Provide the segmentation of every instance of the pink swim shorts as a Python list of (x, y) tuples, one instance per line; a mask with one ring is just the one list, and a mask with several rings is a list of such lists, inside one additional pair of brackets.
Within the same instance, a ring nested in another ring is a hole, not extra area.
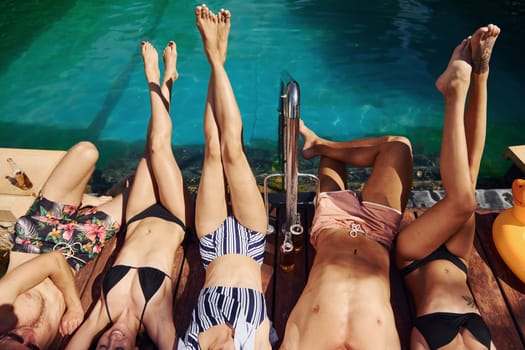
[(335, 191), (333, 192), (323, 192), (318, 195), (315, 213), (313, 220), (310, 241), (315, 248), (319, 234), (325, 229), (336, 226), (348, 229), (349, 235), (354, 237), (358, 234), (362, 234), (371, 239), (385, 246), (390, 250), (394, 239), (398, 231), (402, 216), (400, 211), (384, 205), (372, 202), (365, 201), (361, 201), (353, 191)]

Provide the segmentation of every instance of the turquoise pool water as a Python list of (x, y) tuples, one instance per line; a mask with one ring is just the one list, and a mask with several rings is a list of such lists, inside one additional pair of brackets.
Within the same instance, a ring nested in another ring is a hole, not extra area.
[[(499, 24), (502, 29), (491, 63), (488, 138), (480, 176), (500, 177), (511, 165), (500, 156), (506, 146), (525, 143), (522, 100), (525, 95), (525, 66), (520, 62), (524, 56), (525, 28), (525, 1), (471, 1), (460, 4), (454, 1), (337, 1), (331, 0), (313, 1), (245, 0), (241, 1), (208, 1), (209, 7), (215, 10), (225, 6), (233, 12), (227, 67), (243, 116), (245, 141), (248, 146), (274, 148), (277, 141), (277, 108), (280, 72), (285, 69), (299, 82), (301, 90), (301, 117), (320, 135), (339, 140), (381, 134), (401, 134), (411, 137), (416, 153), (434, 154), (440, 150), (443, 102), (434, 87), (435, 79), (447, 64), (451, 51), (460, 40), (479, 26), (491, 22)], [(161, 52), (168, 40), (174, 39), (178, 44), (180, 77), (173, 90), (174, 146), (202, 145), (202, 115), (209, 71), (194, 22), (193, 8), (200, 2), (181, 0), (103, 0), (94, 1), (8, 0), (0, 4), (0, 84), (0, 147), (66, 148), (76, 141), (87, 139), (99, 144), (114, 145), (115, 152), (105, 150), (102, 163), (118, 157), (126, 146), (144, 140), (149, 111), (149, 103), (140, 54), (140, 40), (149, 39)]]

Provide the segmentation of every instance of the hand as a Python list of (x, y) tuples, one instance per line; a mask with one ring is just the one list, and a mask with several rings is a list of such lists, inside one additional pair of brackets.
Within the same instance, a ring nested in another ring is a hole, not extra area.
[(66, 311), (62, 317), (59, 329), (61, 335), (63, 336), (72, 334), (79, 326), (82, 322), (84, 317), (84, 312), (82, 308), (71, 310), (70, 309), (66, 310)]

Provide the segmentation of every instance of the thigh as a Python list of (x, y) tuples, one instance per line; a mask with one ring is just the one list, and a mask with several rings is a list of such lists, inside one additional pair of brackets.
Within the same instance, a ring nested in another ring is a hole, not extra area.
[(131, 218), (150, 206), (157, 202), (155, 194), (154, 182), (145, 157), (143, 157), (139, 162), (131, 187), (129, 197), (126, 206), (125, 216), (127, 221)]
[(205, 106), (204, 119), (203, 125), (205, 141), (205, 149), (204, 158), (199, 188), (197, 195), (195, 217), (196, 230), (199, 238), (213, 231), (219, 227), (226, 218), (228, 212), (227, 208), (225, 176), (222, 161), (219, 131), (212, 106), (214, 94), (212, 86), (213, 81), (211, 76), (209, 84), (208, 94)]
[(225, 194), (225, 182), (220, 155), (205, 155), (196, 203), (195, 223), (197, 234), (199, 238), (215, 230), (223, 223), (227, 216), (227, 206)]
[(385, 205), (400, 211), (404, 210), (410, 193), (412, 182), (412, 159), (410, 147), (402, 142), (391, 142), (383, 145), (385, 149), (379, 152), (373, 165), (372, 172), (365, 184), (362, 193), (362, 200)]
[(114, 220), (120, 224), (122, 224), (122, 220), (124, 213), (124, 194), (118, 194), (118, 195), (101, 205), (97, 206), (97, 209), (107, 214)]
[(260, 189), (257, 185), (256, 180), (251, 170), (250, 166), (246, 157), (241, 150), (235, 159), (231, 159), (224, 165), (230, 191), (233, 213), (236, 219), (244, 226), (248, 228), (259, 232), (266, 233), (268, 225), (266, 210)]
[(74, 205), (79, 205), (83, 194), (94, 170), (98, 156), (98, 152), (95, 146), (89, 142), (80, 142), (71, 148), (53, 170), (42, 189), (42, 195), (50, 200), (60, 203)]
[(473, 247), (473, 243), (475, 234), (475, 213), (473, 213), (467, 221), (460, 226), (457, 230), (446, 242), (447, 249), (455, 255), (462, 258), (466, 261), (470, 260)]
[(189, 192), (185, 185), (182, 173), (174, 157), (170, 143), (163, 149), (156, 152), (152, 152), (151, 159), (151, 166), (153, 170), (154, 177), (151, 177), (153, 182), (152, 187), (157, 189), (157, 196), (160, 203), (174, 215), (182, 220), (187, 225), (192, 226), (192, 218), (193, 206)]
[(346, 189), (346, 176), (347, 178), (346, 163), (330, 158), (322, 156), (320, 160), (318, 174), (319, 179), (320, 183), (320, 192), (339, 191)]

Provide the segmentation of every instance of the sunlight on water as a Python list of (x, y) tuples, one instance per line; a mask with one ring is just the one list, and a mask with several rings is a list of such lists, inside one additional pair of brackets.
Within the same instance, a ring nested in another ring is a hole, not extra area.
[[(216, 10), (225, 6), (233, 12), (227, 66), (243, 117), (245, 143), (275, 145), (277, 138), (277, 107), (280, 71), (286, 70), (299, 82), (301, 90), (301, 117), (320, 135), (339, 140), (382, 134), (400, 134), (409, 136), (418, 152), (431, 154), (439, 152), (443, 103), (434, 86), (435, 79), (446, 65), (451, 51), (460, 40), (479, 26), (491, 22), (499, 23), (503, 31), (495, 49), (491, 66), (488, 136), (482, 174), (499, 177), (509, 165), (500, 157), (505, 146), (523, 143), (525, 115), (518, 104), (525, 94), (523, 65), (518, 63), (515, 42), (523, 42), (523, 5), (511, 3), (497, 6), (488, 1), (478, 2), (476, 14), (468, 5), (440, 4), (430, 1), (382, 1), (378, 2), (304, 1), (283, 2), (278, 0), (253, 1), (210, 1), (207, 5)], [(173, 90), (174, 145), (202, 144), (202, 116), (209, 72), (193, 16), (194, 3), (186, 1), (133, 1), (115, 0), (102, 2), (10, 1), (0, 4), (4, 19), (1, 23), (4, 41), (0, 49), (10, 54), (0, 58), (0, 100), (1, 146), (22, 147), (66, 148), (78, 140), (131, 142), (144, 140), (149, 111), (149, 103), (140, 54), (140, 40), (150, 40), (160, 53), (169, 40), (177, 41), (179, 78)]]

